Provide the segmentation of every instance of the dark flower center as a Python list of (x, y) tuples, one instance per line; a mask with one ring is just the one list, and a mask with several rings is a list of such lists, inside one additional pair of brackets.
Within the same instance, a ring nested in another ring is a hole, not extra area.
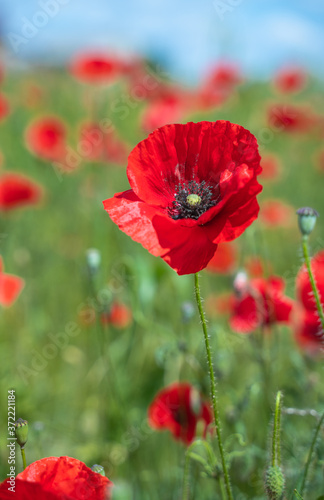
[(168, 206), (168, 213), (171, 218), (176, 220), (189, 218), (197, 220), (198, 218), (210, 208), (216, 205), (217, 201), (213, 188), (205, 181), (198, 183), (195, 180), (177, 185), (175, 190), (174, 200), (169, 208)]

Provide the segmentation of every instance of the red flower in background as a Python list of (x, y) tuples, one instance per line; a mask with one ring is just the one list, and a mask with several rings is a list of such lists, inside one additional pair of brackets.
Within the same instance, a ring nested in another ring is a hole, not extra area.
[(210, 405), (203, 401), (197, 389), (188, 383), (184, 382), (182, 383), (174, 383), (160, 391), (155, 397), (148, 410), (149, 425), (155, 429), (162, 430), (166, 429), (170, 431), (176, 439), (188, 445), (194, 440), (196, 433), (196, 428), (198, 421), (202, 420), (204, 423), (204, 439), (206, 436), (208, 426), (212, 421), (212, 415)]
[(0, 93), (0, 120), (2, 120), (8, 116), (10, 112), (10, 108), (8, 99), (6, 98), (4, 94)]
[(292, 227), (295, 223), (295, 209), (291, 206), (285, 203), (280, 200), (265, 200), (261, 205), (259, 220), (267, 227)]
[(29, 150), (34, 154), (46, 160), (53, 161), (59, 161), (64, 158), (66, 151), (66, 128), (64, 123), (61, 119), (51, 116), (39, 118), (31, 123), (26, 129), (25, 138), (26, 144)]
[(170, 95), (165, 95), (150, 101), (142, 116), (141, 124), (143, 129), (149, 132), (169, 123), (180, 122), (188, 111), (188, 106), (189, 102), (186, 96), (174, 93)]
[(261, 162), (262, 171), (261, 178), (267, 180), (274, 180), (278, 178), (280, 173), (280, 169), (279, 160), (275, 155), (268, 155), (262, 157)]
[(4, 307), (8, 307), (12, 305), (17, 299), (25, 284), (23, 279), (14, 275), (4, 273), (4, 269), (3, 262), (0, 255), (0, 305)]
[(43, 190), (40, 186), (30, 179), (18, 173), (10, 172), (6, 172), (0, 176), (0, 210), (7, 211), (24, 206), (38, 203), (41, 199)]
[(283, 131), (295, 133), (296, 132), (308, 132), (318, 123), (318, 119), (313, 114), (310, 109), (298, 106), (279, 104), (271, 107), (268, 111), (268, 119), (269, 125), (277, 131)]
[(70, 66), (70, 71), (74, 77), (82, 82), (90, 84), (105, 84), (113, 82), (117, 78), (124, 73), (126, 67), (124, 63), (118, 59), (106, 55), (102, 53), (91, 53), (87, 54), (82, 54), (76, 57), (72, 62)]
[(277, 75), (275, 76), (274, 81), (275, 88), (279, 91), (284, 94), (297, 93), (304, 89), (307, 83), (307, 75), (304, 69), (291, 67), (292, 68), (285, 68), (279, 71)]
[(236, 287), (236, 295), (233, 301), (232, 315), (230, 319), (230, 325), (233, 330), (239, 333), (250, 333), (261, 326), (265, 326), (280, 322), (288, 322), (295, 301), (283, 295), (285, 285), (284, 280), (277, 276), (273, 276), (267, 279), (261, 278), (256, 278), (249, 280), (241, 280)]
[(90, 122), (82, 125), (80, 135), (80, 141), (79, 145), (81, 150), (84, 147), (85, 152), (82, 158), (88, 161), (108, 162), (124, 166), (127, 161), (128, 151), (127, 143), (126, 145), (113, 130), (105, 131), (98, 123)]
[(223, 243), (219, 245), (215, 254), (209, 262), (206, 268), (206, 270), (217, 273), (222, 274), (227, 274), (231, 272), (235, 269), (237, 258), (237, 251), (235, 247), (229, 243)]
[[(301, 346), (307, 350), (312, 351), (323, 349), (324, 345), (324, 334), (319, 317), (314, 296), (305, 263), (298, 273), (296, 280), (296, 293), (298, 302), (300, 306), (297, 316), (295, 331), (296, 339)], [(324, 307), (324, 251), (319, 251), (311, 260), (311, 267), (319, 294), (322, 307)]]
[(103, 324), (112, 324), (115, 328), (120, 329), (126, 328), (131, 323), (132, 319), (132, 312), (130, 308), (124, 304), (119, 302), (114, 302), (111, 307), (110, 311), (102, 313), (101, 320)]
[(0, 485), (0, 498), (5, 500), (14, 498), (18, 500), (93, 500), (110, 500), (110, 491), (112, 484), (109, 479), (96, 472), (94, 472), (83, 463), (76, 459), (68, 457), (48, 457), (37, 461), (29, 465), (24, 471), (17, 475), (15, 482), (15, 494), (7, 489), (10, 487), (9, 478)]
[(198, 97), (198, 106), (205, 108), (209, 108), (223, 104), (232, 94), (236, 86), (243, 82), (240, 71), (236, 65), (228, 63), (221, 63), (218, 65), (211, 69), (207, 77), (198, 90), (197, 99)]
[(145, 247), (149, 252), (164, 259), (179, 274), (188, 274), (197, 272), (206, 266), (215, 253), (218, 243), (235, 239), (256, 219), (259, 209), (256, 196), (262, 189), (257, 180), (257, 176), (260, 172), (260, 158), (255, 137), (244, 128), (226, 121), (191, 123), (184, 125), (168, 125), (154, 131), (149, 137), (138, 144), (129, 155), (127, 173), (131, 189), (104, 201), (104, 207), (119, 228)]

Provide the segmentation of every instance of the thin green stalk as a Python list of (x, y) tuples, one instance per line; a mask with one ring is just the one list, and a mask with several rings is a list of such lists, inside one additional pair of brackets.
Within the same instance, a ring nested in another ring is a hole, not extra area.
[(279, 468), (281, 464), (280, 443), (280, 430), (281, 408), (281, 404), (282, 394), (279, 390), (276, 397), (276, 403), (274, 421), (274, 425), (272, 443), (272, 467), (279, 466)]
[(189, 500), (190, 486), (189, 476), (190, 470), (190, 455), (187, 450), (185, 457), (184, 477), (183, 482), (182, 500)]
[(213, 411), (219, 450), (220, 454), (226, 489), (228, 499), (233, 500), (233, 498), (229, 475), (225, 458), (225, 454), (221, 436), (221, 429), (216, 393), (216, 384), (212, 361), (211, 350), (204, 311), (203, 310), (201, 297), (199, 287), (199, 278), (198, 273), (195, 273), (195, 294), (203, 331), (205, 343), (209, 372)]
[(26, 469), (27, 466), (26, 461), (25, 450), (22, 446), (21, 450), (21, 454), (23, 463), (23, 469)]
[(324, 413), (323, 413), (319, 421), (315, 431), (311, 445), (309, 452), (307, 461), (305, 467), (300, 490), (300, 494), (302, 495), (305, 489), (307, 476), (311, 461), (315, 446), (318, 436), (319, 433), (324, 420)]
[(323, 331), (324, 329), (324, 315), (322, 305), (320, 299), (319, 294), (314, 277), (311, 267), (310, 256), (309, 257), (308, 244), (308, 235), (304, 235), (302, 239), (302, 245), (304, 257), (309, 277), (316, 304), (317, 309), (320, 319), (322, 327)]

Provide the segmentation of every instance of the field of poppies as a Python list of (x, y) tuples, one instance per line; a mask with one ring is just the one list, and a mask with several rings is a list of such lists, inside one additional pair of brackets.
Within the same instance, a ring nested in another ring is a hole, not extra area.
[[(299, 68), (287, 67), (277, 72), (270, 81), (252, 82), (232, 63), (217, 63), (194, 88), (172, 81), (160, 66), (140, 60), (116, 60), (101, 54), (84, 54), (62, 69), (35, 68), (21, 72), (2, 67), (0, 98), (0, 370), (1, 376), (0, 499), (101, 499), (124, 500), (295, 499), (313, 500), (324, 498), (323, 375), (324, 238), (323, 234), (324, 110), (323, 83)], [(28, 421), (28, 438), (19, 438), (27, 423), (21, 421), (15, 426), (19, 442), (11, 450), (13, 420), (9, 414)], [(19, 441), (26, 456), (27, 468), (24, 472)], [(312, 259), (308, 272), (304, 262), (308, 251)]]

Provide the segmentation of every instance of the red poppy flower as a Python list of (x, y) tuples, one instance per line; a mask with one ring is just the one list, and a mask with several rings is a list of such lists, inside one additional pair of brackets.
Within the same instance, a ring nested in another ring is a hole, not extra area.
[(92, 53), (88, 54), (82, 54), (76, 57), (72, 62), (70, 68), (72, 74), (76, 79), (89, 84), (104, 84), (112, 82), (124, 72), (125, 64), (121, 61), (115, 58), (113, 58), (101, 53)]
[(219, 245), (218, 246), (217, 251), (207, 265), (206, 270), (217, 273), (222, 274), (227, 274), (231, 272), (235, 269), (237, 257), (237, 252), (236, 248), (232, 245), (228, 243), (224, 243)]
[(181, 95), (174, 94), (172, 95), (166, 95), (151, 101), (142, 116), (142, 128), (147, 131), (152, 131), (166, 124), (181, 121), (186, 113), (188, 113), (188, 101)]
[(0, 305), (4, 307), (8, 307), (12, 305), (17, 299), (25, 284), (25, 281), (21, 278), (10, 274), (4, 273), (4, 269), (3, 262), (0, 255)]
[(273, 323), (289, 321), (294, 302), (293, 300), (283, 295), (285, 285), (284, 280), (277, 276), (273, 276), (268, 279), (260, 278), (256, 278), (246, 282), (245, 286), (241, 286), (234, 300), (232, 315), (230, 319), (230, 325), (233, 330), (239, 333), (250, 333), (260, 326), (266, 326)]
[(9, 101), (8, 100), (4, 95), (5, 94), (0, 93), (0, 120), (4, 119), (5, 118), (9, 115), (10, 111)]
[(291, 227), (295, 222), (295, 209), (291, 206), (279, 200), (272, 199), (274, 200), (267, 200), (261, 204), (260, 216), (260, 220), (265, 226), (269, 227)]
[(228, 63), (220, 63), (219, 65), (211, 69), (207, 77), (198, 90), (197, 98), (198, 100), (198, 105), (204, 109), (222, 105), (232, 94), (235, 87), (243, 81), (239, 70), (235, 65)]
[(305, 71), (300, 68), (286, 68), (278, 72), (278, 73), (275, 77), (274, 82), (275, 88), (284, 94), (295, 93), (299, 92), (305, 88), (307, 81), (307, 75)]
[(42, 190), (40, 186), (30, 179), (18, 173), (10, 172), (6, 172), (0, 176), (0, 210), (7, 211), (27, 205), (38, 203), (40, 201), (42, 194)]
[(126, 328), (131, 323), (132, 319), (132, 312), (129, 307), (122, 303), (114, 302), (111, 307), (110, 312), (104, 312), (101, 316), (101, 320), (103, 324), (112, 324), (115, 328), (120, 329)]
[(46, 160), (55, 161), (59, 161), (64, 158), (66, 151), (66, 129), (63, 121), (55, 117), (50, 116), (48, 117), (40, 118), (31, 123), (26, 130), (25, 136), (26, 144), (30, 151), (34, 154)]
[(196, 433), (196, 428), (198, 421), (202, 420), (204, 423), (204, 437), (206, 437), (207, 429), (208, 425), (212, 422), (212, 415), (210, 405), (203, 401), (197, 389), (188, 383), (184, 382), (182, 383), (174, 383), (160, 391), (155, 397), (148, 410), (148, 417), (150, 426), (155, 429), (161, 430), (168, 429), (176, 439), (181, 441), (188, 445), (194, 440)]
[(80, 141), (77, 149), (80, 151), (80, 155), (86, 160), (90, 161), (107, 162), (119, 165), (125, 165), (127, 161), (128, 151), (127, 145), (121, 140), (113, 130), (105, 131), (98, 123), (90, 122), (82, 125), (80, 135)]
[(188, 274), (197, 272), (206, 266), (215, 253), (218, 243), (235, 239), (256, 219), (259, 209), (256, 196), (262, 189), (256, 178), (260, 171), (260, 158), (255, 137), (241, 126), (225, 121), (208, 122), (168, 125), (154, 131), (149, 137), (138, 144), (129, 155), (127, 174), (132, 189), (116, 195), (112, 198), (104, 201), (104, 206), (111, 218), (123, 231), (145, 247), (153, 255), (162, 257), (178, 274)]
[(76, 459), (68, 457), (48, 457), (37, 461), (29, 465), (24, 471), (17, 475), (15, 482), (15, 493), (9, 490), (10, 484), (8, 479), (0, 485), (0, 498), (4, 500), (10, 499), (14, 496), (16, 500), (85, 500), (109, 500), (112, 484), (109, 479), (96, 472), (94, 472), (83, 463)]
[(300, 347), (305, 351), (312, 355), (316, 354), (324, 349), (324, 335), (320, 320), (317, 312), (315, 312), (304, 309), (301, 307), (296, 314), (295, 322), (294, 328), (295, 338)]
[(308, 108), (282, 104), (278, 104), (271, 107), (268, 111), (268, 119), (269, 125), (277, 131), (295, 132), (309, 132), (314, 125), (319, 121)]
[(263, 156), (261, 161), (262, 173), (262, 179), (271, 180), (273, 180), (279, 177), (280, 171), (279, 161), (277, 157), (273, 155), (266, 155), (268, 156)]
[[(298, 300), (302, 303), (303, 307), (308, 311), (313, 312), (317, 311), (314, 297), (306, 266), (304, 264), (298, 273), (296, 280), (296, 291)], [(324, 251), (319, 251), (311, 260), (311, 267), (320, 296), (322, 305), (324, 306)]]

